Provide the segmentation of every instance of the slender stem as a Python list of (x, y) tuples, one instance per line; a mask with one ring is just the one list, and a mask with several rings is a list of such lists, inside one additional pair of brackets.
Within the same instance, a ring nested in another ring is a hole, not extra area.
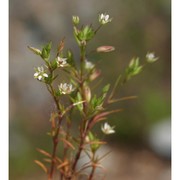
[(96, 167), (93, 165), (89, 178), (89, 180), (92, 180), (95, 172)]
[(95, 172), (96, 166), (94, 164), (95, 157), (95, 153), (93, 153), (92, 158), (91, 162), (92, 160), (92, 169), (88, 180), (92, 180)]
[(50, 171), (49, 175), (48, 180), (52, 180), (54, 171), (55, 159), (57, 146), (58, 144), (58, 138), (54, 137), (53, 140), (53, 148), (52, 159)]
[(86, 56), (85, 58), (86, 52), (86, 45), (82, 45), (80, 48), (81, 52), (79, 53), (81, 53), (80, 64), (81, 69), (80, 76), (80, 81), (79, 86), (80, 84), (81, 93), (82, 97), (85, 102), (83, 104), (83, 109), (85, 115), (86, 113), (87, 107), (85, 106), (87, 106), (85, 93), (84, 90), (84, 82), (85, 80), (83, 76), (84, 74), (85, 60)]
[(58, 137), (61, 124), (62, 120), (61, 109), (57, 98), (56, 98), (54, 90), (52, 84), (49, 85), (51, 93), (51, 94), (55, 102), (57, 110), (58, 110), (58, 122), (56, 132), (52, 139), (53, 141), (53, 145), (52, 158), (50, 170), (48, 180), (52, 180), (54, 172), (55, 164), (55, 160), (56, 154), (58, 143)]
[(114, 95), (115, 92), (118, 85), (120, 81), (122, 76), (120, 75), (122, 74), (120, 74), (117, 79), (111, 92), (109, 96), (107, 101), (110, 101)]
[[(87, 103), (85, 102), (83, 102), (83, 106), (84, 118), (82, 120), (82, 124), (80, 132), (81, 136), (80, 136), (81, 138), (78, 150), (75, 156), (75, 157), (72, 167), (71, 178), (72, 178), (75, 172), (76, 166), (80, 157), (81, 153), (83, 149), (85, 138), (87, 134), (87, 128), (85, 126), (87, 110)], [(84, 45), (83, 44), (80, 48), (81, 52), (79, 53), (81, 53), (80, 64), (80, 81), (79, 86), (80, 84), (80, 90), (83, 100), (86, 101), (84, 89), (84, 81), (83, 77), (85, 62), (86, 46)]]
[[(66, 128), (67, 126), (66, 130), (67, 132), (66, 133), (66, 137), (65, 137), (67, 141), (69, 140), (70, 136), (71, 121), (68, 120), (71, 119), (72, 119), (72, 110), (71, 108), (69, 115), (69, 119), (66, 119)], [(69, 149), (67, 145), (65, 145), (63, 153), (63, 161), (65, 161), (67, 156), (68, 151)], [(64, 174), (62, 173), (60, 173), (61, 180), (65, 179), (64, 178)], [(62, 169), (65, 170), (65, 168)]]
[(81, 153), (82, 152), (85, 140), (85, 138), (90, 128), (91, 121), (93, 120), (93, 116), (89, 121), (87, 127), (85, 127), (84, 131), (81, 136), (81, 139), (78, 151), (77, 151), (74, 162), (72, 168), (72, 173), (70, 174), (72, 174), (71, 178), (73, 176), (76, 168), (76, 166), (80, 157)]
[(78, 151), (75, 157), (75, 158), (72, 168), (72, 176), (74, 174), (77, 163), (80, 157), (81, 153), (82, 152), (85, 139), (87, 132), (87, 131), (82, 135), (81, 139)]
[(102, 26), (102, 25), (101, 23), (97, 29), (96, 29), (94, 33), (96, 34), (98, 32)]

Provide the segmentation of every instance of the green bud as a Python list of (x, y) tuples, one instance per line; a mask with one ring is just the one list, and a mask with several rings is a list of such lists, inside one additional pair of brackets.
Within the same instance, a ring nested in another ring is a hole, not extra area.
[(136, 75), (140, 73), (143, 67), (144, 66), (140, 66), (139, 63), (139, 58), (134, 58), (130, 61), (129, 65), (126, 70), (127, 79), (128, 81), (131, 77)]
[(99, 77), (101, 73), (101, 71), (99, 70), (94, 69), (92, 73), (89, 78), (90, 80), (91, 81), (92, 81)]
[(84, 90), (85, 99), (88, 103), (91, 99), (91, 88), (90, 90), (89, 86), (85, 85), (87, 86), (84, 86), (83, 90)]
[(31, 51), (37, 55), (41, 55), (42, 53), (39, 49), (32, 47), (28, 46), (28, 47)]
[(95, 34), (94, 30), (89, 26), (85, 26), (79, 33), (78, 36), (77, 36), (80, 41), (82, 41), (82, 42), (91, 40), (94, 36)]
[(52, 43), (50, 41), (48, 44), (43, 47), (41, 57), (45, 60), (47, 61), (49, 59), (50, 55), (51, 47), (52, 47)]
[(72, 20), (74, 24), (74, 25), (78, 25), (80, 21), (79, 17), (77, 16), (72, 16)]
[[(92, 132), (89, 131), (88, 136), (89, 141), (92, 142), (94, 142), (89, 146), (91, 147), (91, 151), (94, 153), (99, 149), (100, 145), (98, 142), (99, 142), (99, 141)], [(96, 142), (97, 140), (97, 144)]]

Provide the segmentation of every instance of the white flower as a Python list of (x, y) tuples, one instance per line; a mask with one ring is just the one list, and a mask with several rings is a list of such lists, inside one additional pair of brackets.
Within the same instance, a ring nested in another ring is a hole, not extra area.
[(68, 66), (68, 64), (66, 60), (68, 59), (66, 58), (62, 58), (58, 56), (56, 61), (57, 63), (57, 67), (63, 67)]
[(86, 60), (85, 63), (85, 68), (88, 69), (93, 69), (95, 65), (91, 62)]
[(73, 84), (64, 83), (62, 83), (58, 86), (60, 93), (65, 94), (69, 94), (75, 90), (75, 88), (71, 85)]
[(100, 24), (102, 24), (103, 25), (112, 21), (112, 19), (111, 17), (110, 19), (108, 14), (103, 14), (103, 13), (99, 15), (99, 20)]
[(159, 58), (154, 56), (156, 55), (152, 52), (151, 53), (147, 53), (146, 56), (147, 62), (151, 63), (157, 61), (158, 59)]
[(114, 127), (111, 127), (108, 123), (104, 123), (104, 126), (101, 127), (101, 131), (102, 130), (104, 134), (110, 134), (115, 133)]
[(42, 66), (37, 68), (35, 73), (34, 74), (34, 78), (39, 80), (39, 81), (43, 80), (43, 79), (48, 77), (48, 76), (47, 72), (46, 74), (43, 67)]

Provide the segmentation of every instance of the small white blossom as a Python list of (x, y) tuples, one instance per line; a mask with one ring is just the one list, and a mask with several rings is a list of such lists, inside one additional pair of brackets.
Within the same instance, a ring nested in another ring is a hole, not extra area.
[(73, 84), (64, 83), (62, 83), (58, 86), (60, 93), (65, 94), (69, 94), (75, 90), (75, 88), (71, 85)]
[(93, 69), (95, 65), (91, 62), (86, 60), (85, 63), (85, 68), (88, 69)]
[(56, 61), (57, 63), (57, 67), (63, 67), (68, 66), (67, 59), (68, 58), (62, 58), (58, 56)]
[(154, 56), (156, 55), (152, 52), (151, 53), (147, 53), (146, 56), (147, 62), (151, 63), (157, 61), (158, 59), (159, 58)]
[(107, 123), (103, 123), (105, 124), (101, 127), (101, 131), (102, 130), (104, 134), (110, 134), (115, 133), (114, 127), (112, 127)]
[(39, 80), (39, 81), (43, 80), (43, 79), (48, 77), (48, 74), (45, 72), (43, 67), (42, 66), (37, 68), (35, 73), (34, 74), (34, 78)]
[(100, 24), (102, 24), (103, 25), (108, 23), (112, 21), (112, 19), (111, 17), (110, 19), (108, 14), (103, 14), (103, 13), (99, 15), (99, 20)]

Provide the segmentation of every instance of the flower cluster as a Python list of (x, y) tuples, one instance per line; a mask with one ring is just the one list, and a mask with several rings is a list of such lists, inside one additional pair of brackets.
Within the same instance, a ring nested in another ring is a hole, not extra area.
[(45, 80), (43, 79), (48, 77), (48, 75), (45, 71), (43, 67), (41, 66), (42, 67), (37, 67), (37, 69), (35, 69), (36, 71), (34, 74), (34, 78), (40, 80), (38, 81)]

